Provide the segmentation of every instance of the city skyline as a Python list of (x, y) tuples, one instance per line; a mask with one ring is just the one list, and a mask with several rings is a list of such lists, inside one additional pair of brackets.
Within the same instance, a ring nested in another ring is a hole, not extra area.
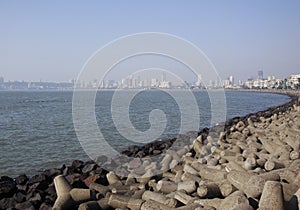
[[(232, 0), (224, 2), (198, 1), (181, 2), (167, 1), (162, 2), (158, 1), (145, 2), (133, 1), (129, 4), (121, 1), (103, 2), (96, 1), (84, 2), (57, 1), (43, 2), (30, 0), (25, 2), (4, 1), (0, 3), (0, 23), (2, 30), (0, 37), (0, 74), (7, 80), (46, 81), (66, 81), (77, 77), (87, 60), (93, 53), (106, 44), (120, 37), (130, 34), (148, 31), (168, 33), (181, 37), (193, 43), (203, 51), (215, 66), (221, 78), (225, 78), (229, 75), (234, 75), (244, 81), (250, 77), (255, 77), (257, 69), (263, 69), (266, 75), (273, 75), (278, 78), (299, 73), (300, 61), (297, 57), (300, 53), (300, 14), (298, 10), (300, 2), (291, 0), (287, 1), (240, 1)], [(254, 70), (253, 75), (247, 75)]]
[(300, 74), (294, 74), (284, 78), (276, 78), (275, 76), (269, 75), (265, 78), (263, 71), (259, 69), (256, 79), (250, 78), (245, 81), (239, 80), (237, 82), (233, 75), (228, 76), (227, 79), (220, 80), (220, 77), (215, 80), (211, 80), (206, 84), (202, 79), (202, 75), (197, 75), (197, 79), (193, 82), (187, 81), (180, 81), (175, 82), (172, 79), (172, 75), (167, 75), (166, 72), (162, 72), (160, 78), (154, 77), (143, 77), (138, 74), (134, 75), (130, 75), (120, 80), (106, 79), (99, 81), (96, 78), (92, 81), (77, 81), (74, 79), (68, 82), (41, 82), (11, 81), (5, 82), (4, 78), (0, 76), (0, 90), (65, 90), (88, 89), (218, 89), (222, 88), (227, 89), (300, 89)]
[[(235, 75), (228, 75), (222, 78), (221, 77), (215, 80), (215, 81), (219, 80), (222, 81), (227, 80), (231, 82), (232, 83), (239, 83), (239, 81), (246, 82), (247, 80), (256, 79), (266, 79), (269, 77), (279, 78), (283, 79), (288, 77), (292, 75), (300, 74), (300, 70), (298, 73), (292, 74), (286, 74), (286, 75), (282, 77), (278, 77), (272, 74), (270, 75), (266, 75), (262, 69), (259, 69), (259, 70), (251, 72), (247, 78), (243, 80)], [(105, 77), (103, 81), (110, 81), (108, 80), (120, 81), (128, 77), (142, 77), (143, 80), (150, 80), (155, 78), (161, 81), (163, 77), (162, 73), (156, 75), (148, 76), (152, 74), (144, 74), (139, 75), (139, 72), (137, 73), (130, 74), (124, 77), (118, 77), (114, 78), (110, 76), (106, 77)], [(0, 74), (0, 82), (15, 82), (13, 81), (20, 82), (50, 82), (57, 83), (72, 82), (76, 81), (76, 78), (69, 78), (68, 80), (62, 81), (57, 81), (45, 80), (41, 79), (34, 81), (35, 80), (31, 80), (19, 79), (21, 80), (13, 79), (9, 80), (4, 77), (4, 76)], [(179, 80), (186, 81), (190, 83), (196, 83), (202, 81), (203, 83), (203, 81), (208, 84), (211, 80), (204, 80), (202, 75), (195, 75), (193, 79), (191, 80), (181, 80), (183, 79), (179, 77), (175, 77), (178, 75), (170, 75), (173, 73), (168, 73), (164, 78), (168, 77), (169, 78), (171, 77), (170, 81), (174, 83), (174, 79)], [(94, 82), (92, 81), (82, 81), (85, 82)]]

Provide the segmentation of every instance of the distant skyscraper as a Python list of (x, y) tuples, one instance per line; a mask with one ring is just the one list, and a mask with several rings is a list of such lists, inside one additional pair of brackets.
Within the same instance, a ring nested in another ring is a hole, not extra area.
[(198, 75), (196, 83), (196, 86), (199, 86), (197, 87), (201, 86), (202, 82), (202, 76), (203, 75), (199, 74)]
[(259, 70), (258, 73), (258, 79), (261, 80), (263, 79), (263, 70)]
[(137, 81), (137, 82), (140, 87), (141, 82), (141, 78), (142, 77), (138, 76)]
[(164, 72), (163, 71), (162, 78), (162, 82), (165, 81), (167, 81), (166, 77), (166, 73)]
[(2, 77), (0, 77), (0, 83), (4, 83), (4, 78)]
[(234, 77), (233, 76), (229, 76), (230, 85), (234, 85)]
[(151, 87), (157, 87), (159, 84), (158, 79), (156, 78), (152, 78), (151, 81)]

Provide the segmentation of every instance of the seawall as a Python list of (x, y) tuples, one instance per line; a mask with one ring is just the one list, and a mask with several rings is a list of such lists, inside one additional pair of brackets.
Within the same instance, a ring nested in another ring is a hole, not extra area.
[[(225, 124), (225, 130), (220, 131), (218, 126), (198, 132), (191, 132), (182, 136), (182, 143), (174, 148), (168, 149), (176, 139), (153, 143), (140, 147), (132, 147), (123, 153), (137, 158), (126, 164), (116, 158), (111, 164), (119, 164), (122, 169), (133, 172), (130, 177), (116, 175), (103, 169), (92, 161), (84, 162), (75, 159), (71, 166), (49, 169), (32, 177), (21, 175), (15, 178), (1, 177), (0, 182), (0, 209), (14, 208), (19, 209), (53, 209), (82, 209), (196, 209), (286, 209), (298, 209), (300, 190), (300, 157), (299, 153), (300, 143), (300, 115), (299, 92), (290, 91), (275, 93), (291, 95), (291, 101), (278, 107), (271, 107), (264, 111), (228, 120)], [(142, 157), (154, 154), (168, 150), (162, 159), (156, 164), (152, 164)], [(134, 178), (137, 169), (144, 169), (147, 173), (139, 174), (139, 178)], [(166, 168), (165, 173), (155, 174), (156, 170)], [(105, 162), (105, 156), (101, 160)]]

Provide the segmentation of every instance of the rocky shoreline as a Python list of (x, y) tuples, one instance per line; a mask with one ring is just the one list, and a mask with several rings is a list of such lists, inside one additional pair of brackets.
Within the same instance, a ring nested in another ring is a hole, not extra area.
[[(264, 111), (230, 119), (223, 125), (216, 126), (210, 129), (206, 128), (198, 132), (187, 133), (176, 150), (169, 149), (177, 139), (153, 142), (142, 147), (132, 146), (122, 153), (135, 158), (131, 163), (123, 163), (123, 169), (130, 171), (137, 168), (144, 168), (149, 174), (138, 178), (118, 176), (100, 167), (92, 161), (84, 162), (75, 159), (69, 167), (64, 165), (60, 168), (53, 168), (31, 177), (24, 175), (13, 178), (4, 176), (0, 177), (0, 209), (134, 209), (154, 210), (191, 209), (225, 209), (258, 209), (262, 210), (275, 209), (299, 209), (298, 199), (300, 199), (300, 158), (299, 154), (300, 142), (300, 115), (299, 92), (284, 92), (291, 96), (291, 101), (278, 107), (272, 107)], [(166, 155), (160, 160), (159, 164), (149, 164), (145, 158), (138, 160), (142, 157), (153, 156), (166, 151)], [(150, 172), (158, 168), (163, 169), (172, 168), (161, 174), (152, 176)], [(117, 159), (113, 164), (120, 164)]]

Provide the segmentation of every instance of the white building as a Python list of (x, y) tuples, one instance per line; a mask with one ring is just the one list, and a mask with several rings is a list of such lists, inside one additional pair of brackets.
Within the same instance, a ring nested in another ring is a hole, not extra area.
[(157, 78), (152, 78), (151, 81), (151, 87), (158, 87), (159, 86), (159, 82)]
[(230, 82), (230, 81), (228, 78), (227, 80), (223, 80), (223, 87), (226, 88), (230, 88), (231, 87)]
[(287, 87), (294, 89), (299, 89), (300, 87), (300, 74), (294, 74), (296, 75), (291, 75), (291, 76), (287, 78), (287, 84), (286, 82)]
[(160, 87), (161, 88), (165, 88), (166, 89), (171, 88), (171, 82), (167, 81), (164, 81), (160, 82), (159, 88)]
[(229, 76), (230, 85), (234, 85), (234, 77), (233, 76)]
[(200, 74), (198, 74), (197, 80), (195, 84), (198, 88), (199, 87), (202, 85), (202, 75)]

